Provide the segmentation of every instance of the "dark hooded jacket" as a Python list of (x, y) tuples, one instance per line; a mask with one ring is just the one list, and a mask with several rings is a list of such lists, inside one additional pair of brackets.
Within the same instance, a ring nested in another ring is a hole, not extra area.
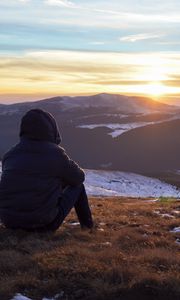
[(63, 148), (57, 145), (61, 142), (60, 135), (54, 117), (49, 113), (36, 108), (26, 113), (21, 122), (20, 133), (20, 142), (8, 152), (4, 155), (2, 163), (2, 175), (0, 185), (0, 219), (6, 226), (16, 228), (35, 228), (42, 227), (52, 222), (58, 214), (58, 200), (61, 196), (62, 192), (62, 185), (71, 185), (75, 186), (81, 184), (84, 180), (84, 172), (74, 161), (70, 159)]

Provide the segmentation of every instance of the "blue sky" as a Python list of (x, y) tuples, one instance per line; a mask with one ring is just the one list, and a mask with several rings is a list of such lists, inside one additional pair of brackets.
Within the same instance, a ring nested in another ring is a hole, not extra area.
[[(178, 99), (180, 92), (179, 88), (180, 78), (179, 69), (180, 47), (180, 0), (167, 1), (131, 0), (122, 1), (116, 0), (109, 1), (103, 0), (92, 1), (72, 0), (12, 0), (0, 1), (0, 76), (3, 80), (0, 89), (0, 101), (10, 101), (14, 99), (30, 97), (34, 99), (45, 95), (68, 94), (92, 94), (98, 92), (128, 93), (154, 95), (164, 95)], [(156, 73), (160, 67), (160, 75), (154, 81), (146, 76), (146, 72)], [(114, 73), (112, 68), (119, 66), (119, 74), (124, 69), (124, 86), (122, 77), (117, 76), (117, 69)], [(37, 62), (37, 67), (42, 69), (42, 73), (34, 66), (33, 60)], [(61, 67), (63, 61), (63, 70), (57, 73), (57, 66)], [(142, 55), (144, 64), (137, 58)], [(114, 52), (117, 56), (117, 65), (114, 59)], [(103, 70), (103, 62), (109, 69)], [(90, 67), (99, 69), (93, 73)], [(146, 82), (142, 82), (142, 77), (147, 77)], [(71, 72), (69, 62), (73, 60)], [(88, 70), (91, 74), (91, 83), (88, 75)], [(71, 60), (65, 60), (70, 54)], [(110, 76), (110, 85), (108, 79), (105, 75)], [(128, 60), (125, 66), (124, 59)], [(17, 82), (21, 82), (22, 88)], [(150, 93), (152, 87), (155, 90)], [(133, 54), (136, 59), (133, 61)], [(132, 60), (132, 64), (127, 63)], [(148, 62), (152, 62), (152, 67)], [(102, 84), (103, 80), (107, 84)], [(31, 74), (28, 78), (27, 73)], [(44, 75), (46, 72), (46, 81)], [(46, 87), (49, 82), (49, 88)], [(71, 84), (71, 90), (68, 89)]]
[[(128, 51), (132, 52), (137, 51), (179, 51), (180, 45), (179, 35), (180, 29), (180, 1), (145, 1), (126, 1), (82, 1), (74, 0), (73, 2), (69, 1), (47, 0), (10, 0), (6, 1), (0, 1), (0, 21), (1, 53), (25, 51), (31, 49), (60, 49), (104, 51)], [(132, 43), (130, 39), (127, 39), (132, 36), (137, 41)]]

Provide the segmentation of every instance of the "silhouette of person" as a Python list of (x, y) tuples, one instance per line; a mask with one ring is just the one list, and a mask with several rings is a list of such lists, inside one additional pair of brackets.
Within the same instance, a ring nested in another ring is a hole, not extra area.
[(32, 109), (23, 116), (20, 127), (20, 142), (4, 155), (2, 162), (2, 175), (0, 185), (0, 218), (6, 227), (15, 229), (19, 228), (29, 230), (57, 230), (73, 207), (74, 207), (82, 228), (93, 228), (92, 214), (88, 203), (88, 199), (85, 188), (83, 183), (85, 178), (84, 171), (68, 156), (63, 148), (59, 146), (61, 139), (59, 131), (54, 117), (49, 113), (40, 109)]

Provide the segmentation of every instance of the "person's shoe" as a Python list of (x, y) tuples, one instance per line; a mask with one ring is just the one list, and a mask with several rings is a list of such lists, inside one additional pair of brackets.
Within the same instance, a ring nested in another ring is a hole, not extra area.
[(89, 226), (81, 225), (81, 229), (84, 231), (86, 231), (90, 233), (95, 233), (97, 231), (98, 227), (99, 226), (95, 223), (92, 223), (91, 226)]

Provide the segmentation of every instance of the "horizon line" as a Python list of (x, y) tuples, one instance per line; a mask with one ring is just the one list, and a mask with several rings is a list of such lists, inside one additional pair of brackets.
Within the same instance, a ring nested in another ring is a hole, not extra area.
[[(103, 95), (113, 95), (126, 97), (139, 98), (145, 98), (150, 100), (154, 102), (160, 103), (171, 106), (178, 106), (177, 104), (173, 104), (169, 103), (168, 98), (175, 98), (175, 101), (179, 101), (176, 98), (180, 97), (180, 95), (169, 95), (157, 97), (152, 97), (148, 95), (143, 94), (131, 93), (113, 93), (103, 92), (95, 93), (91, 92), (93, 93), (88, 93), (68, 94), (60, 94), (42, 95), (36, 96), (35, 94), (12, 94), (12, 97), (11, 94), (4, 94), (5, 98), (6, 98), (5, 103), (1, 101), (1, 97), (3, 97), (3, 94), (0, 95), (0, 101), (0, 105), (10, 105), (28, 103), (32, 103), (46, 100), (50, 100), (56, 98), (61, 98), (68, 97), (72, 98), (79, 97), (83, 97)], [(13, 97), (13, 95), (17, 99), (13, 102), (9, 101), (7, 103), (7, 98)], [(18, 101), (18, 98), (22, 98), (21, 97), (24, 96), (22, 99)], [(31, 97), (35, 99), (30, 100)], [(23, 99), (25, 98), (27, 97), (27, 99)]]

